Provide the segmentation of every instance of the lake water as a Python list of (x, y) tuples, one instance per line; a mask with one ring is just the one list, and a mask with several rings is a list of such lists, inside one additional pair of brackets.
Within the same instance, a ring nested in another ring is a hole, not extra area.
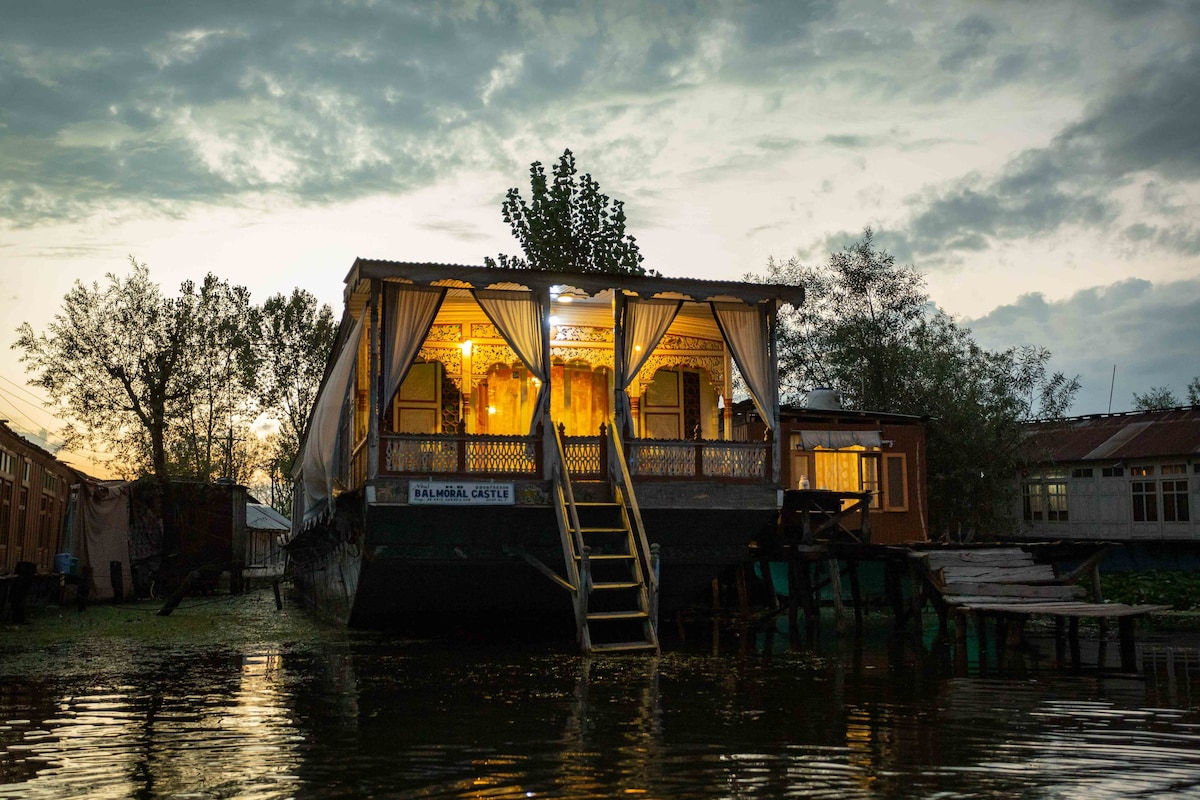
[[(768, 631), (689, 629), (686, 642), (672, 637), (663, 656), (582, 658), (562, 645), (415, 642), (325, 628), (294, 609), (276, 613), (267, 593), (224, 605), (179, 609), (177, 617), (157, 618), (146, 608), (127, 611), (103, 632), (86, 628), (97, 608), (75, 618), (50, 612), (24, 629), (0, 628), (0, 798), (414, 797), (561, 798), (621, 797), (754, 798), (798, 797), (1061, 798), (1194, 797), (1200, 795), (1200, 658), (1196, 636), (1140, 635), (1140, 677), (1093, 669), (1074, 672), (1053, 665), (1053, 642), (1039, 644), (1051, 657), (955, 669), (949, 658), (889, 639), (884, 617), (870, 619), (864, 638), (837, 638), (826, 625), (819, 649), (794, 649), (787, 635)], [(69, 626), (62, 642), (55, 638), (53, 624)]]

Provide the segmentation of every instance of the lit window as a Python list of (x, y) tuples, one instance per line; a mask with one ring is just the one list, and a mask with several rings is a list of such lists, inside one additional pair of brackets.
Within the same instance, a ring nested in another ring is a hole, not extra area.
[(10, 453), (0, 449), (0, 473), (14, 475), (14, 456)]
[(1051, 521), (1064, 522), (1068, 520), (1067, 493), (1067, 483), (1055, 482), (1045, 484), (1047, 519)]
[(1034, 481), (1022, 483), (1023, 518), (1027, 521), (1041, 521), (1044, 517), (1044, 506), (1043, 485), (1039, 482)]
[(1150, 465), (1151, 466), (1139, 466), (1131, 467), (1130, 472), (1133, 477), (1146, 477), (1154, 475), (1154, 466)]

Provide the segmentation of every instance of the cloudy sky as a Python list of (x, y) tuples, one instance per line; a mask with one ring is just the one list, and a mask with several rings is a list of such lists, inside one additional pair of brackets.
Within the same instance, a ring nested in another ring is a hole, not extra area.
[[(1166, 385), (1182, 396), (1200, 361), (1200, 4), (1187, 0), (1093, 0), (1075, 3), (740, 0), (545, 2), (331, 0), (160, 2), (0, 0), (0, 320), (6, 345), (22, 320), (44, 328), (72, 283), (125, 272), (131, 254), (168, 290), (210, 271), (251, 288), (255, 300), (302, 285), (338, 309), (342, 280), (355, 257), (481, 263), (483, 256), (518, 250), (498, 212), (506, 188), (527, 185), (529, 162), (551, 162), (568, 146), (609, 195), (623, 199), (647, 264), (666, 275), (733, 279), (763, 268), (769, 256), (819, 262), (872, 226), (884, 248), (926, 274), (930, 296), (993, 349), (1031, 342), (1051, 348), (1054, 367), (1082, 378), (1075, 413), (1105, 412), (1115, 365), (1112, 411), (1128, 410), (1133, 392)], [(21, 427), (55, 427), (26, 389), (16, 352), (0, 347), (0, 414)]]

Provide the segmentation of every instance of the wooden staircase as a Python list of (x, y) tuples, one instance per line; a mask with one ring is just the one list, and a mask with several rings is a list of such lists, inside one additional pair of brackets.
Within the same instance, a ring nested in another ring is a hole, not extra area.
[(659, 652), (656, 613), (657, 577), (654, 573), (656, 564), (640, 528), (640, 516), (628, 482), (623, 485), (611, 475), (608, 480), (609, 499), (577, 502), (564, 455), (561, 431), (550, 425), (554, 442), (545, 450), (552, 455), (553, 500), (576, 617), (578, 641), (583, 652)]

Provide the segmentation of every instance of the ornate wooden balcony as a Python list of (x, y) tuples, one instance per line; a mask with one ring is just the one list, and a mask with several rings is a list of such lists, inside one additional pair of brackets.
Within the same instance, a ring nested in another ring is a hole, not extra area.
[[(426, 435), (416, 434), (382, 434), (380, 451), (380, 475), (411, 476), (538, 477), (543, 474), (542, 437), (457, 434)], [(631, 477), (642, 480), (715, 481), (746, 483), (765, 483), (771, 480), (771, 444), (763, 442), (645, 440), (636, 439), (625, 443)], [(580, 479), (600, 479), (607, 474), (607, 449), (603, 433), (596, 436), (563, 436), (566, 467), (572, 477)]]

